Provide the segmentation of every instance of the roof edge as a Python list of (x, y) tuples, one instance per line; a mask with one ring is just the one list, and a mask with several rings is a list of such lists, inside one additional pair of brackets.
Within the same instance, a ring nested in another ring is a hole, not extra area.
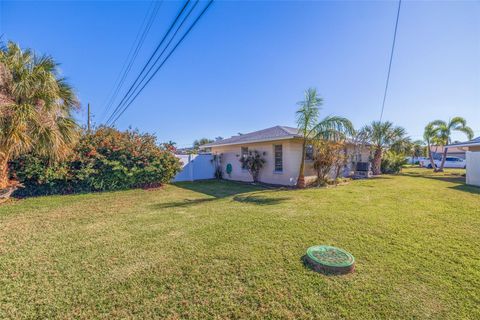
[(233, 145), (240, 145), (244, 144), (257, 143), (273, 141), (286, 140), (292, 139), (301, 138), (301, 137), (294, 135), (290, 135), (288, 136), (271, 138), (263, 139), (257, 139), (253, 140), (236, 142), (226, 143), (215, 143), (215, 142), (207, 144), (200, 146), (200, 148), (206, 148), (217, 147)]

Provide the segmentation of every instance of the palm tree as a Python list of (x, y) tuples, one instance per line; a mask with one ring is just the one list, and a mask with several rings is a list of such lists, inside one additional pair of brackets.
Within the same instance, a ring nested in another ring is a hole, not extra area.
[(414, 161), (420, 157), (424, 156), (425, 152), (425, 145), (423, 140), (416, 140), (412, 142), (412, 146), (410, 152), (411, 150), (411, 155), (413, 160), (413, 162), (414, 165), (416, 161)]
[(430, 160), (431, 167), (436, 171), (436, 167), (434, 162), (433, 155), (431, 150), (432, 144), (433, 143), (437, 144), (437, 130), (432, 122), (425, 127), (423, 137), (425, 141), (427, 144), (428, 152), (428, 156)]
[(297, 183), (297, 187), (304, 188), (306, 184), (305, 183), (304, 171), (306, 152), (308, 142), (316, 139), (333, 140), (342, 140), (346, 135), (353, 134), (354, 131), (352, 123), (346, 118), (335, 116), (329, 116), (318, 122), (320, 107), (323, 101), (321, 97), (319, 97), (315, 88), (310, 88), (304, 92), (305, 97), (303, 101), (298, 102), (299, 109), (296, 112), (296, 120), (299, 133), (303, 136), (302, 149), (302, 154)]
[(431, 123), (435, 130), (436, 130), (438, 142), (444, 147), (443, 155), (440, 167), (437, 171), (442, 173), (444, 166), (445, 160), (447, 155), (448, 149), (447, 145), (451, 143), (451, 137), (452, 131), (458, 131), (463, 133), (467, 136), (468, 140), (473, 139), (473, 130), (467, 126), (465, 118), (459, 117), (454, 117), (447, 122), (440, 120), (436, 120)]
[(410, 138), (405, 137), (405, 129), (401, 127), (395, 127), (392, 122), (387, 121), (385, 122), (375, 121), (361, 129), (360, 134), (363, 138), (363, 140), (371, 144), (374, 150), (373, 165), (372, 171), (374, 175), (381, 175), (381, 163), (384, 149), (390, 148), (393, 145), (398, 144), (402, 144), (402, 142)]
[(74, 108), (78, 107), (78, 101), (72, 89), (63, 78), (58, 78), (57, 65), (50, 56), (38, 56), (30, 50), (22, 51), (17, 44), (9, 42), (6, 47), (0, 49), (0, 190), (9, 187), (8, 161), (14, 157), (32, 151), (53, 159), (58, 159), (67, 155), (78, 134), (78, 128), (71, 114)]

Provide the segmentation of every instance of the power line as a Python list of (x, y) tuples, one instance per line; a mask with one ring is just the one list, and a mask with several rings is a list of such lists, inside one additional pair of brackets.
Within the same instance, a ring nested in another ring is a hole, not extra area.
[(398, 5), (397, 14), (394, 32), (393, 41), (390, 56), (389, 66), (388, 69), (386, 83), (384, 93), (380, 118), (380, 122), (382, 121), (384, 110), (385, 103), (388, 89), (390, 75), (394, 51), (396, 40), (397, 31), (399, 18), (400, 13), (401, 3), (402, 0), (399, 0)]
[(145, 29), (144, 27), (148, 17), (150, 14), (153, 3), (152, 1), (148, 8), (143, 20), (137, 33), (134, 41), (131, 46), (127, 56), (118, 75), (112, 88), (107, 98), (104, 103), (105, 107), (102, 116), (102, 120), (108, 112), (106, 111), (109, 109), (115, 94), (116, 88), (118, 89), (118, 86), (127, 65), (131, 59), (132, 53), (137, 44), (138, 46), (138, 41), (142, 34)]
[(178, 26), (168, 42), (162, 51), (155, 60), (147, 71), (142, 77), (142, 78), (133, 89), (124, 102), (119, 108), (118, 110), (128, 103), (129, 101), (136, 92), (139, 87), (141, 86), (145, 79), (149, 76), (150, 72), (154, 69), (158, 62), (162, 57), (165, 52), (168, 48), (181, 28), (195, 8), (199, 2), (199, 0), (197, 0), (194, 5), (190, 8), (186, 15), (183, 17), (181, 22)]
[(206, 6), (200, 14), (191, 25), (173, 48), (166, 57), (163, 61), (156, 69), (152, 75), (151, 75), (147, 81), (133, 98), (123, 109), (117, 116), (113, 121), (112, 124), (114, 124), (118, 119), (128, 108), (135, 100), (138, 96), (153, 78), (157, 73), (170, 57), (177, 48), (183, 41), (197, 23), (207, 10), (213, 2), (213, 0), (210, 0)]
[(113, 117), (115, 113), (117, 113), (120, 108), (120, 107), (124, 102), (126, 98), (129, 94), (138, 81), (141, 76), (152, 60), (171, 31), (186, 8), (190, 2), (190, 0), (187, 0), (180, 11), (179, 12), (167, 31), (145, 64), (133, 83), (129, 88), (127, 92), (123, 97), (119, 104), (116, 107), (113, 112), (107, 120), (107, 123), (110, 122)]
[[(163, 0), (159, 2), (154, 1), (148, 9), (138, 33), (134, 42), (132, 46), (116, 81), (113, 92), (103, 112), (102, 119), (104, 119), (113, 105), (113, 103), (118, 95), (119, 92), (122, 87), (125, 80), (132, 67), (135, 60), (144, 42), (146, 37), (149, 32), (154, 21), (163, 2)], [(146, 21), (148, 16), (148, 22)]]

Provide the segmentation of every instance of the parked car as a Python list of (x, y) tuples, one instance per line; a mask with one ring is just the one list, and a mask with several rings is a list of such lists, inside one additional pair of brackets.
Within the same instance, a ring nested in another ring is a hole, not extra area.
[[(466, 168), (466, 160), (461, 158), (455, 157), (446, 157), (444, 167), (447, 168)], [(430, 159), (426, 158), (426, 159), (420, 161), (420, 166), (428, 168), (432, 168), (432, 163), (431, 165)], [(440, 167), (441, 163), (441, 160), (435, 159), (434, 158), (434, 163), (436, 167)]]
[(407, 164), (418, 165), (422, 166), (422, 161), (424, 161), (428, 160), (428, 158), (422, 157), (413, 157), (409, 156), (405, 158), (407, 162)]

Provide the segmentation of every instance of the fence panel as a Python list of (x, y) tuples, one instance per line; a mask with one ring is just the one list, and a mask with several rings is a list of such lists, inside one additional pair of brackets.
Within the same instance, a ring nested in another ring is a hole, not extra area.
[(202, 154), (198, 155), (176, 155), (176, 157), (180, 159), (182, 163), (182, 171), (178, 173), (174, 179), (174, 182), (187, 181), (201, 180), (206, 179), (213, 179), (215, 170), (213, 162), (212, 163), (213, 156), (209, 154)]

